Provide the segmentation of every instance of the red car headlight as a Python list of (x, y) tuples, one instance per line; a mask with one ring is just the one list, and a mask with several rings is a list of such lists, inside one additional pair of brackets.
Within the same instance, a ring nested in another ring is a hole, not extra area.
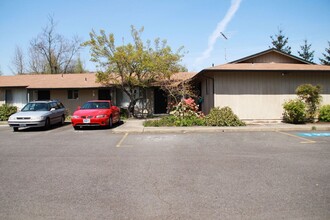
[(106, 118), (108, 116), (106, 115), (102, 114), (104, 115), (97, 115), (96, 118)]

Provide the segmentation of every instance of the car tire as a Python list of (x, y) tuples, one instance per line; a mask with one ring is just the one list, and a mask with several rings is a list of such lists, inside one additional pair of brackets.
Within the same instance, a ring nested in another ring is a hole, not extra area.
[(13, 131), (16, 132), (20, 129), (17, 127), (13, 127)]
[(111, 115), (109, 118), (109, 121), (108, 128), (112, 128), (113, 124), (113, 119)]
[(45, 122), (45, 124), (44, 129), (47, 130), (50, 128), (50, 120), (48, 117)]
[(65, 117), (64, 114), (61, 118), (61, 120), (60, 124), (63, 126), (65, 123)]

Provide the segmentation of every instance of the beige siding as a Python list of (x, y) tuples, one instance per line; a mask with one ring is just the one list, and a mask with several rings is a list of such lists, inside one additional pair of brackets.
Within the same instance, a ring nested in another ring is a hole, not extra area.
[(273, 53), (268, 53), (261, 56), (258, 56), (247, 60), (242, 63), (300, 63), (300, 62), (289, 57), (285, 56), (282, 55), (278, 53), (272, 52)]
[(50, 95), (51, 95), (51, 99), (57, 99), (61, 101), (65, 106), (68, 110), (69, 114), (71, 114), (76, 110), (78, 106), (80, 106), (84, 103), (90, 100), (98, 99), (98, 90), (96, 89), (78, 89), (78, 99), (68, 99), (68, 90), (51, 90)]
[[(5, 89), (0, 89), (0, 105), (5, 104), (16, 106), (20, 109), (27, 103), (27, 99), (26, 88), (7, 88), (9, 89), (3, 88)], [(10, 93), (10, 100), (6, 100), (6, 91), (7, 89)]]
[[(68, 99), (68, 89), (54, 89), (50, 90), (50, 99), (56, 99), (61, 101), (68, 110), (68, 114), (71, 115), (77, 108), (77, 107), (82, 105), (86, 102), (90, 100), (98, 100), (98, 87), (93, 89), (78, 89), (78, 99)], [(12, 94), (13, 100), (9, 104), (15, 105), (20, 109), (29, 101), (38, 100), (38, 89), (33, 89), (28, 90), (24, 89), (10, 88)], [(153, 88), (146, 90), (145, 99), (143, 103), (142, 101), (143, 106), (143, 110), (141, 110), (144, 114), (151, 115), (154, 111), (154, 97)], [(122, 98), (123, 95), (119, 95), (123, 93), (119, 90), (113, 89), (112, 88), (111, 93), (112, 100), (114, 105), (121, 106), (117, 105), (124, 101), (129, 101), (128, 99), (122, 100), (116, 100), (117, 94)], [(0, 105), (5, 104), (5, 97), (6, 89), (0, 89)], [(138, 103), (136, 107), (137, 109), (141, 108), (141, 103)]]
[(295, 90), (299, 85), (307, 83), (314, 84), (312, 85), (320, 84), (323, 88), (322, 97), (323, 95), (323, 104), (330, 104), (330, 75), (323, 73), (301, 73), (293, 72), (289, 73), (273, 72), (224, 72), (222, 73), (215, 74), (215, 85), (214, 106), (230, 106), (237, 115), (242, 119), (251, 119), (278, 120), (282, 118), (283, 107), (282, 106), (285, 101), (296, 97)]
[[(98, 99), (98, 90), (96, 89), (78, 89), (78, 99), (68, 99), (68, 89), (58, 89), (54, 90), (50, 90), (50, 99), (56, 99), (61, 101), (65, 106), (68, 110), (68, 113), (72, 115), (73, 111), (77, 109), (77, 106), (81, 106), (84, 102), (95, 99)], [(28, 93), (29, 101), (37, 100), (38, 96), (38, 90), (29, 90)]]

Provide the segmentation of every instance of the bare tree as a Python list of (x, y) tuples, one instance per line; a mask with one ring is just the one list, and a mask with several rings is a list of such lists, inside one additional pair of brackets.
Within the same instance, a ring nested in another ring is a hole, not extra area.
[(47, 61), (43, 58), (41, 54), (36, 51), (36, 48), (32, 47), (30, 47), (29, 50), (29, 71), (33, 73), (41, 74), (42, 73), (46, 73), (47, 71)]
[(24, 54), (22, 50), (19, 46), (16, 46), (14, 56), (12, 60), (12, 67), (10, 67), (11, 71), (15, 74), (22, 74), (26, 71), (24, 59)]
[(75, 36), (70, 41), (63, 36), (56, 33), (55, 28), (56, 25), (52, 16), (49, 16), (49, 23), (36, 38), (32, 39), (30, 43), (30, 59), (37, 58), (39, 59), (30, 61), (30, 67), (39, 67), (44, 65), (37, 62), (46, 62), (46, 73), (56, 74), (57, 73), (66, 73), (72, 61), (75, 54), (81, 49), (79, 37)]

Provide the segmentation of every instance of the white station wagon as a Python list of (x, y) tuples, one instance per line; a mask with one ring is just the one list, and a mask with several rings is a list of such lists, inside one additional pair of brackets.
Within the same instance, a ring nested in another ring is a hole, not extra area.
[(8, 122), (9, 126), (12, 127), (14, 131), (18, 131), (19, 128), (34, 127), (43, 127), (47, 130), (51, 125), (58, 124), (64, 124), (66, 115), (66, 110), (63, 104), (56, 100), (51, 100), (47, 101), (34, 101), (30, 102), (23, 107), (21, 111), (10, 116)]

